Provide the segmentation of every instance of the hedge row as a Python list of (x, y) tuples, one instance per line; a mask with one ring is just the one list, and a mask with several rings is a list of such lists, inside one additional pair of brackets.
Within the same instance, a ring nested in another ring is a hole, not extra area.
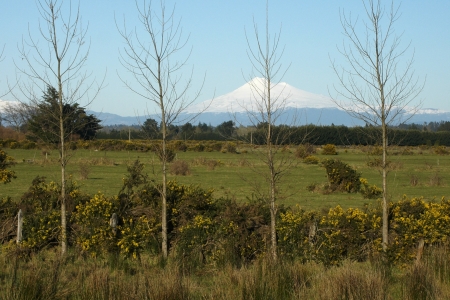
[[(357, 127), (335, 126), (321, 126), (310, 125), (291, 128), (284, 126), (276, 126), (272, 129), (274, 138), (273, 143), (277, 143), (282, 135), (284, 143), (297, 145), (305, 142), (317, 145), (333, 144), (338, 145), (381, 145), (381, 129), (374, 127)], [(425, 145), (432, 146), (437, 145), (450, 146), (450, 131), (443, 131), (437, 132), (413, 130), (392, 129), (388, 131), (388, 139), (390, 145), (408, 146), (416, 146)], [(252, 133), (252, 139), (255, 144), (260, 143), (265, 144), (265, 134), (264, 130), (258, 130)], [(247, 139), (250, 140), (250, 133)]]
[[(168, 182), (168, 231), (171, 255), (185, 264), (199, 265), (204, 264), (219, 265), (225, 262), (231, 262), (237, 265), (244, 264), (266, 254), (269, 246), (270, 236), (269, 227), (270, 221), (269, 210), (265, 202), (237, 203), (229, 199), (214, 199), (212, 190), (206, 190), (198, 186), (181, 185), (175, 182)], [(123, 187), (117, 196), (109, 198), (100, 193), (93, 195), (83, 194), (76, 182), (68, 182), (68, 213), (70, 246), (82, 252), (97, 256), (112, 252), (131, 258), (138, 258), (143, 251), (159, 254), (161, 244), (160, 201), (159, 187), (153, 185), (143, 170), (142, 164), (137, 161), (129, 169), (129, 175), (125, 177)], [(280, 256), (306, 261), (317, 261), (329, 265), (335, 265), (346, 259), (364, 261), (381, 252), (381, 209), (378, 204), (361, 209), (334, 207), (327, 212), (307, 211), (299, 207), (286, 208), (279, 207), (277, 233)], [(4, 251), (19, 251), (26, 254), (59, 245), (60, 210), (58, 206), (59, 186), (53, 182), (47, 183), (44, 178), (37, 177), (18, 203), (14, 203), (8, 198), (2, 200), (0, 207), (0, 226), (3, 230), (0, 240), (3, 244)], [(422, 239), (426, 245), (447, 242), (450, 235), (450, 201), (444, 198), (437, 202), (427, 202), (420, 198), (405, 198), (390, 205), (390, 245), (388, 253), (393, 262), (402, 263), (412, 260), (416, 254), (416, 245)], [(24, 241), (17, 247), (14, 240), (16, 230), (14, 220), (19, 208), (24, 212)], [(114, 213), (118, 218), (118, 227), (113, 229), (109, 224)]]
[[(81, 140), (70, 142), (68, 143), (68, 147), (73, 150), (80, 149), (89, 149), (101, 151), (142, 151), (140, 152), (156, 151), (161, 144), (161, 140), (136, 140), (130, 141), (109, 139), (111, 140), (95, 140), (89, 141)], [(214, 151), (231, 152), (236, 152), (237, 147), (242, 143), (238, 141), (234, 142), (218, 141), (186, 141), (175, 140), (167, 142), (168, 148), (177, 151), (185, 151), (210, 152)], [(41, 144), (27, 140), (19, 141), (8, 139), (6, 140), (0, 140), (0, 147), (14, 149), (38, 149), (52, 146)]]

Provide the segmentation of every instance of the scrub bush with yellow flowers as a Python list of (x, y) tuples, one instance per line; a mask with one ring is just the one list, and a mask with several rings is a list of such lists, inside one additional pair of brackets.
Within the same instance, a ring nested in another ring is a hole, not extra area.
[(351, 193), (357, 193), (360, 189), (361, 183), (360, 178), (361, 174), (347, 164), (337, 159), (327, 159), (321, 162), (326, 171), (329, 183), (329, 188), (333, 191), (339, 191)]
[(15, 164), (14, 159), (6, 154), (6, 152), (1, 149), (0, 150), (0, 183), (2, 183), (6, 184), (10, 182), (11, 182), (11, 180), (16, 178), (15, 172), (11, 170), (7, 169), (9, 168)]
[(368, 180), (365, 178), (360, 178), (361, 185), (360, 190), (361, 194), (362, 194), (364, 199), (375, 199), (379, 197), (382, 193), (382, 189), (378, 187), (375, 185), (369, 185)]
[(154, 232), (157, 228), (154, 222), (150, 222), (145, 215), (134, 216), (128, 213), (118, 215), (119, 221), (117, 228), (110, 227), (110, 220), (114, 212), (120, 212), (120, 204), (117, 197), (106, 198), (102, 193), (98, 193), (88, 201), (77, 206), (75, 211), (72, 216), (72, 221), (75, 228), (74, 234), (75, 238), (75, 242), (81, 251), (89, 253), (94, 257), (107, 253), (115, 252), (127, 257), (137, 258), (141, 252), (145, 250)]
[(237, 203), (231, 199), (221, 198), (215, 200), (211, 205), (209, 210), (200, 215), (196, 215), (189, 221), (180, 226), (177, 233), (177, 237), (175, 242), (177, 254), (181, 261), (183, 266), (193, 268), (206, 264), (217, 266), (229, 264), (239, 267), (259, 257), (265, 255), (269, 240), (269, 225), (270, 219), (267, 208), (262, 201), (256, 201), (249, 203)]
[[(61, 214), (59, 203), (59, 198), (61, 190), (60, 185), (54, 182), (46, 182), (45, 177), (38, 177), (33, 180), (31, 185), (27, 192), (21, 197), (21, 201), (18, 203), (17, 212), (20, 207), (24, 215), (23, 228), (23, 240), (20, 247), (32, 251), (37, 251), (43, 248), (59, 245), (60, 232)], [(84, 201), (86, 196), (80, 192), (77, 182), (73, 181), (69, 178), (66, 185), (66, 192), (67, 214), (69, 218), (77, 202)], [(69, 229), (69, 235), (72, 233)]]
[(317, 211), (306, 211), (297, 206), (295, 208), (289, 209), (285, 212), (280, 213), (280, 217), (277, 223), (277, 229), (278, 245), (281, 256), (291, 258), (289, 259), (299, 258), (304, 261), (311, 259), (313, 255), (312, 251), (311, 251), (316, 240), (316, 233), (318, 218), (319, 217)]
[[(215, 266), (230, 264), (239, 267), (268, 254), (267, 250), (270, 246), (270, 217), (267, 202), (261, 199), (241, 203), (225, 198), (214, 199), (212, 190), (207, 190), (195, 185), (183, 185), (170, 180), (167, 184), (168, 234), (171, 253), (184, 267), (193, 268), (207, 264)], [(117, 196), (108, 198), (101, 193), (91, 196), (83, 194), (75, 181), (67, 180), (67, 202), (69, 245), (74, 245), (82, 252), (97, 256), (112, 252), (128, 258), (139, 258), (142, 251), (159, 254), (161, 238), (161, 186), (152, 182), (144, 171), (144, 165), (138, 161), (128, 166), (128, 174), (123, 177), (123, 187)], [(288, 260), (319, 261), (326, 265), (337, 265), (346, 259), (363, 261), (382, 251), (381, 242), (381, 208), (380, 203), (360, 209), (335, 207), (325, 212), (303, 210), (299, 207), (288, 208), (278, 207), (277, 235), (279, 256)], [(390, 204), (388, 258), (394, 263), (403, 264), (415, 258), (419, 241), (423, 240), (426, 247), (441, 243), (447, 243), (450, 235), (450, 201), (444, 198), (437, 202), (429, 202), (421, 198), (404, 198)], [(13, 203), (10, 198), (3, 199), (0, 205), (0, 220), (4, 235), (0, 236), (2, 242), (12, 249), (17, 249), (13, 240), (15, 226), (12, 222), (20, 207), (24, 214), (23, 241), (18, 247), (27, 253), (58, 245), (60, 232), (60, 209), (59, 204), (60, 186), (53, 182), (46, 182), (44, 177), (36, 177), (19, 203)], [(355, 171), (345, 176), (357, 180), (363, 187), (369, 187), (368, 182)], [(114, 212), (118, 218), (117, 228), (111, 228), (110, 220)]]
[(303, 162), (306, 164), (317, 164), (319, 163), (319, 159), (315, 156), (311, 155), (308, 156), (303, 159)]
[(336, 150), (336, 146), (333, 144), (327, 144), (322, 147), (322, 155), (336, 155), (338, 154)]
[(109, 222), (113, 212), (117, 210), (117, 204), (114, 198), (108, 200), (102, 193), (98, 193), (87, 202), (85, 202), (76, 206), (76, 210), (72, 215), (71, 221), (75, 224), (75, 242), (82, 250), (90, 253), (94, 256), (107, 252), (114, 248), (115, 244), (115, 235), (110, 226)]
[(316, 249), (317, 258), (326, 265), (335, 265), (346, 259), (361, 261), (365, 260), (378, 244), (381, 236), (381, 216), (379, 210), (371, 210), (367, 208), (365, 211), (353, 208), (343, 209), (340, 205), (330, 209), (327, 214), (323, 215), (319, 224), (319, 236), (316, 245)]
[(152, 241), (156, 240), (156, 235), (160, 232), (159, 227), (154, 224), (156, 223), (151, 221), (144, 215), (136, 218), (123, 218), (122, 224), (118, 226), (119, 232), (117, 236), (117, 242), (116, 244), (120, 253), (124, 257), (130, 257), (136, 260), (144, 250), (150, 250), (149, 244), (155, 245)]
[(417, 250), (417, 243), (423, 238), (425, 245), (431, 245), (441, 243), (447, 243), (450, 236), (450, 200), (443, 198), (438, 202), (426, 202), (423, 197), (409, 199), (405, 196), (398, 202), (392, 203), (390, 208), (391, 212), (390, 227), (392, 229), (391, 240), (391, 251), (396, 261), (401, 262), (405, 262), (415, 258)]
[[(269, 247), (270, 239), (270, 214), (268, 205), (266, 200), (261, 199), (257, 199), (246, 203), (239, 203), (229, 200), (224, 203), (223, 209), (218, 217), (220, 225), (218, 234), (218, 238), (221, 236), (225, 237), (221, 242), (221, 246), (224, 251), (222, 259), (231, 260), (235, 265), (240, 266), (265, 255)], [(280, 205), (278, 208), (279, 212), (285, 212), (284, 207)]]
[(214, 234), (217, 224), (209, 217), (202, 215), (196, 215), (193, 219), (183, 226), (178, 229), (179, 235), (176, 243), (177, 247), (178, 255), (181, 258), (183, 265), (189, 264), (189, 267), (194, 267), (209, 262), (212, 257), (212, 252), (215, 247)]

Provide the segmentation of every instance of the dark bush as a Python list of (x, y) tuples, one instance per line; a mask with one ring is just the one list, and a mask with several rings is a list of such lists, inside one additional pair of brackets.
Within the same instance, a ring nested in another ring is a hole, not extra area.
[(308, 143), (305, 144), (297, 146), (299, 147), (296, 149), (295, 156), (298, 158), (304, 159), (309, 156), (316, 153), (316, 147)]
[(355, 170), (347, 164), (339, 160), (331, 159), (325, 159), (322, 163), (326, 170), (328, 179), (330, 186), (331, 190), (336, 191), (341, 191), (345, 192), (354, 193), (359, 192), (361, 184), (360, 179), (361, 174)]

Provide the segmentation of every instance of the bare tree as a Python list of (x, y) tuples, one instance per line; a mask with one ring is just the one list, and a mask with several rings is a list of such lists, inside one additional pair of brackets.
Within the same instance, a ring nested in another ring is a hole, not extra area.
[(382, 182), (382, 209), (383, 213), (382, 222), (382, 240), (383, 250), (387, 250), (388, 242), (388, 190), (387, 183), (388, 163), (387, 159), (388, 133), (389, 127), (407, 120), (417, 111), (419, 105), (413, 105), (413, 101), (423, 89), (424, 84), (414, 73), (413, 68), (414, 54), (409, 58), (405, 59), (410, 45), (403, 46), (401, 42), (402, 34), (396, 34), (394, 27), (399, 17), (399, 7), (392, 2), (389, 8), (381, 7), (381, 0), (368, 0), (363, 2), (367, 19), (362, 28), (358, 26), (358, 20), (352, 20), (351, 16), (341, 12), (341, 22), (345, 39), (342, 47), (338, 49), (341, 54), (346, 65), (338, 65), (332, 60), (332, 66), (341, 85), (334, 87), (337, 94), (334, 101), (351, 115), (368, 123), (381, 128), (382, 160), (381, 166)]
[(272, 259), (276, 262), (277, 256), (276, 218), (277, 212), (277, 201), (280, 197), (280, 182), (282, 178), (293, 165), (295, 161), (284, 152), (280, 151), (283, 144), (287, 142), (292, 132), (286, 127), (276, 132), (274, 130), (276, 124), (288, 121), (291, 125), (295, 125), (295, 117), (287, 121), (286, 108), (286, 102), (289, 97), (289, 91), (284, 91), (284, 85), (279, 84), (289, 67), (283, 67), (281, 60), (285, 49), (280, 47), (281, 26), (278, 33), (272, 36), (269, 32), (269, 9), (267, 0), (266, 5), (266, 19), (265, 30), (261, 34), (255, 21), (253, 27), (255, 44), (246, 31), (246, 38), (248, 47), (247, 54), (252, 66), (252, 70), (249, 76), (244, 76), (251, 88), (252, 106), (248, 107), (243, 104), (249, 119), (253, 126), (263, 133), (261, 143), (266, 146), (261, 152), (257, 153), (267, 170), (262, 172), (257, 168), (253, 169), (263, 177), (267, 188), (262, 188), (257, 183), (255, 190), (270, 206), (270, 251)]
[(15, 131), (20, 132), (25, 124), (27, 124), (29, 118), (33, 112), (33, 108), (29, 105), (20, 101), (19, 103), (7, 103), (3, 108), (2, 116), (2, 120), (14, 128)]
[(68, 116), (64, 112), (65, 105), (77, 103), (83, 99), (88, 105), (100, 91), (102, 84), (96, 86), (95, 81), (88, 82), (89, 74), (83, 70), (88, 57), (89, 47), (86, 42), (87, 27), (83, 26), (78, 5), (74, 8), (69, 0), (69, 6), (64, 6), (64, 2), (59, 0), (42, 0), (37, 2), (37, 6), (40, 16), (39, 28), (40, 37), (44, 40), (42, 45), (38, 38), (34, 37), (29, 26), (28, 37), (18, 47), (20, 58), (15, 64), (20, 73), (29, 80), (25, 83), (19, 83), (19, 89), (21, 94), (28, 99), (32, 106), (37, 107), (42, 103), (41, 95), (45, 95), (49, 88), (55, 87), (57, 100), (57, 108), (47, 110), (48, 120), (58, 129), (50, 132), (59, 139), (58, 146), (61, 171), (61, 192), (60, 196), (61, 210), (61, 255), (65, 254), (67, 250), (66, 186), (66, 168), (69, 158), (66, 142), (71, 135), (70, 130), (65, 129), (65, 121)]
[(161, 0), (158, 12), (153, 7), (151, 1), (136, 2), (139, 20), (142, 26), (142, 31), (135, 30), (128, 30), (124, 21), (123, 29), (118, 29), (126, 44), (120, 55), (120, 61), (125, 68), (133, 77), (135, 81), (131, 83), (121, 77), (121, 79), (128, 88), (157, 107), (161, 122), (161, 128), (162, 140), (159, 153), (162, 164), (162, 186), (160, 190), (162, 205), (162, 254), (165, 259), (168, 254), (167, 219), (167, 185), (167, 165), (171, 158), (167, 146), (167, 140), (169, 132), (169, 126), (175, 122), (182, 112), (198, 98), (201, 88), (192, 97), (188, 96), (192, 83), (192, 70), (183, 81), (183, 70), (190, 55), (182, 56), (182, 51), (186, 46), (190, 36), (184, 37), (180, 20), (176, 20), (174, 15), (175, 9), (166, 10), (165, 1)]

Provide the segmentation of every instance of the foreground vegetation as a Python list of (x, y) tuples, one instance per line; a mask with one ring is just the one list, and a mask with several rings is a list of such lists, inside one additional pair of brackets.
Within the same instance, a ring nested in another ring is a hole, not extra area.
[(153, 257), (143, 256), (140, 261), (134, 260), (125, 260), (114, 255), (108, 255), (101, 259), (78, 255), (70, 251), (64, 260), (59, 260), (59, 253), (47, 251), (38, 254), (27, 260), (20, 260), (4, 254), (0, 255), (2, 266), (0, 270), (0, 299), (192, 299), (318, 299), (322, 300), (359, 299), (448, 299), (450, 295), (450, 258), (449, 248), (432, 248), (421, 263), (401, 269), (383, 264), (381, 260), (374, 259), (370, 262), (360, 263), (345, 261), (338, 267), (326, 268), (316, 263), (284, 262), (274, 265), (262, 259), (241, 268), (226, 265), (219, 268), (206, 268), (193, 272), (179, 264), (171, 262), (163, 266)]
[[(7, 149), (8, 155), (15, 157), (18, 164), (12, 167), (18, 177), (2, 187), (2, 200), (0, 207), (1, 247), (0, 258), (4, 267), (0, 272), (0, 298), (7, 299), (257, 299), (443, 299), (449, 298), (450, 271), (448, 238), (450, 234), (450, 201), (444, 197), (447, 190), (444, 176), (449, 166), (445, 148), (428, 147), (416, 148), (391, 147), (392, 170), (396, 193), (390, 208), (390, 246), (387, 252), (381, 251), (381, 209), (376, 197), (377, 171), (377, 147), (349, 147), (336, 149), (333, 145), (286, 147), (282, 153), (296, 162), (283, 184), (285, 198), (281, 199), (277, 219), (278, 263), (273, 265), (268, 257), (270, 220), (266, 201), (258, 196), (247, 177), (253, 177), (258, 170), (257, 147), (226, 142), (219, 145), (194, 143), (186, 145), (186, 152), (178, 151), (170, 169), (172, 173), (168, 188), (168, 219), (170, 255), (167, 261), (160, 258), (160, 199), (157, 185), (153, 181), (158, 166), (157, 153), (143, 149), (115, 151), (104, 149), (85, 149), (72, 151), (72, 177), (67, 183), (70, 254), (61, 260), (55, 249), (59, 242), (60, 231), (59, 186), (52, 174), (57, 168), (57, 160), (53, 158), (51, 149)], [(20, 208), (25, 214), (23, 240), (18, 246), (15, 242), (15, 216)], [(10, 186), (17, 193), (11, 199), (3, 194)], [(112, 228), (112, 215), (117, 214), (119, 224)]]

